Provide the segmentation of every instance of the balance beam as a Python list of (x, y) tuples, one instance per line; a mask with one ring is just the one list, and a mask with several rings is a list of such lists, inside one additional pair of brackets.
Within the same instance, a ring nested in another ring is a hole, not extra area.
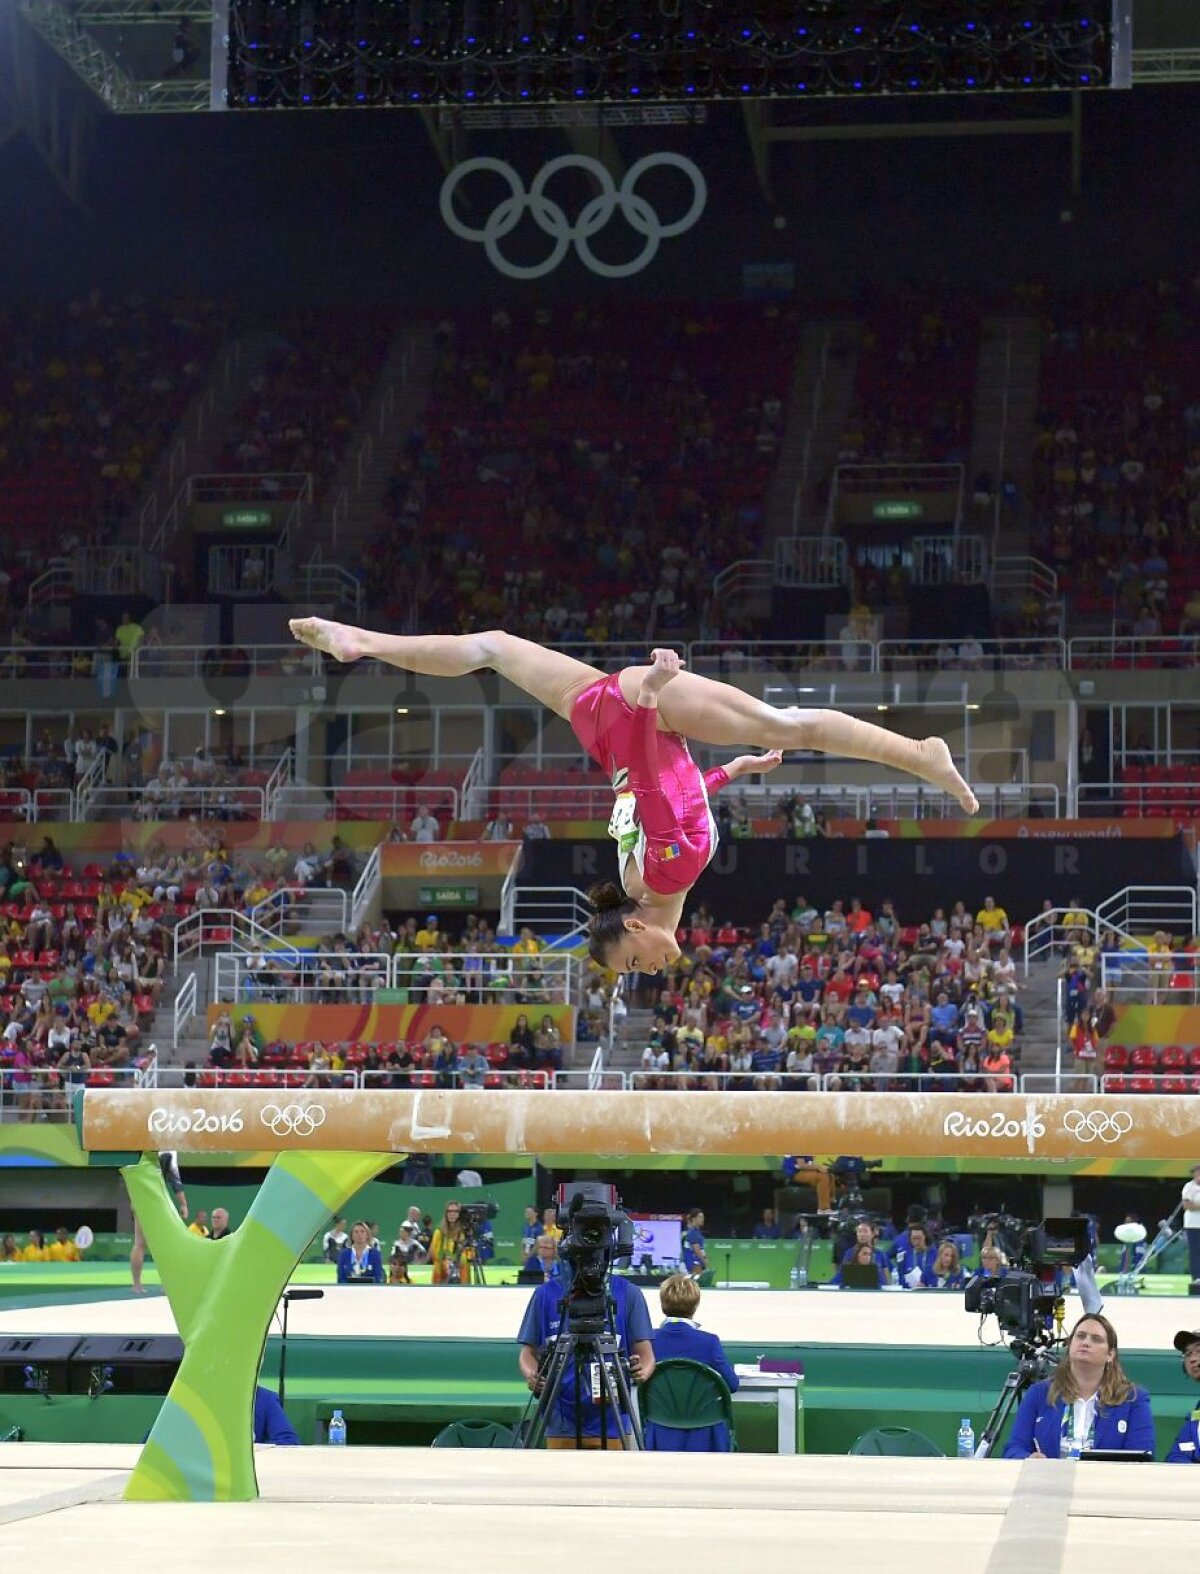
[(854, 1093), (468, 1090), (143, 1090), (87, 1089), (76, 1110), (84, 1150), (135, 1152), (148, 1150), (318, 1152), (395, 1154), (413, 1152), (641, 1155), (662, 1153), (737, 1156), (800, 1152), (865, 1153), (882, 1157), (962, 1157), (1004, 1160), (1114, 1158), (1196, 1162), (1200, 1154), (1196, 1103), (1186, 1097), (1149, 1096)]

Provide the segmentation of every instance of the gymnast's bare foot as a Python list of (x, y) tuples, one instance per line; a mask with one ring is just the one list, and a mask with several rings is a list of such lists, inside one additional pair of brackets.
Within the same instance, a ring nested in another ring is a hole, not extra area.
[(316, 617), (289, 620), (289, 627), (296, 640), (330, 655), (336, 660), (343, 663), (355, 661), (364, 654), (363, 631), (351, 626)]
[(918, 746), (924, 759), (926, 768), (915, 772), (923, 779), (954, 797), (967, 814), (978, 813), (978, 800), (954, 765), (948, 746), (942, 738), (930, 737), (921, 741)]

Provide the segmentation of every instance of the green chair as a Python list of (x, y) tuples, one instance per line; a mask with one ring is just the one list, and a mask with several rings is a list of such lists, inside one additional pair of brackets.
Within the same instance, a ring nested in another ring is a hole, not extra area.
[(894, 1426), (882, 1426), (868, 1431), (857, 1438), (849, 1450), (850, 1455), (878, 1455), (896, 1457), (945, 1457), (944, 1452), (922, 1434), (909, 1428)]
[(487, 1420), (459, 1420), (448, 1424), (433, 1439), (431, 1446), (435, 1448), (452, 1447), (485, 1448), (508, 1448), (513, 1446), (514, 1432), (513, 1427)]
[(723, 1423), (728, 1429), (731, 1450), (736, 1449), (731, 1393), (724, 1379), (706, 1364), (688, 1359), (669, 1359), (657, 1364), (649, 1381), (637, 1391), (643, 1428), (653, 1425), (688, 1432), (714, 1427)]

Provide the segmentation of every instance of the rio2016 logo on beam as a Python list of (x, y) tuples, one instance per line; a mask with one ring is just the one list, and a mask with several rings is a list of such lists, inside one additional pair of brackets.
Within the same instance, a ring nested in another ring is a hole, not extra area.
[[(447, 227), (461, 239), (482, 244), (491, 263), (500, 272), (516, 280), (532, 280), (546, 276), (559, 266), (573, 243), (580, 260), (589, 271), (606, 278), (626, 278), (642, 271), (655, 257), (662, 241), (683, 234), (699, 220), (707, 201), (707, 181), (698, 167), (683, 155), (666, 151), (644, 156), (629, 168), (618, 188), (605, 165), (585, 155), (566, 154), (543, 165), (527, 192), (520, 174), (503, 160), (479, 156), (457, 165), (444, 180), (440, 195), (440, 210)], [(661, 166), (681, 171), (692, 184), (692, 202), (680, 218), (664, 223), (650, 203), (635, 190), (642, 175)], [(462, 180), (476, 172), (497, 173), (508, 185), (510, 194), (494, 207), (481, 228), (465, 224), (455, 212), (454, 199)], [(591, 250), (590, 240), (607, 225), (619, 208), (628, 225), (644, 239), (638, 255), (624, 263), (606, 263)], [(555, 243), (544, 261), (528, 265), (516, 264), (503, 255), (499, 243), (516, 228), (527, 210), (536, 225)], [(565, 169), (581, 169), (595, 182), (599, 193), (585, 204), (573, 223), (559, 204), (546, 196), (546, 187), (554, 175)]]

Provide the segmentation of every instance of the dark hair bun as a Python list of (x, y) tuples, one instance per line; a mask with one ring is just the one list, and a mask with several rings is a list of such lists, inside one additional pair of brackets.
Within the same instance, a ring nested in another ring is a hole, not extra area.
[(588, 900), (598, 913), (623, 907), (628, 899), (622, 889), (611, 880), (594, 884), (588, 891)]

